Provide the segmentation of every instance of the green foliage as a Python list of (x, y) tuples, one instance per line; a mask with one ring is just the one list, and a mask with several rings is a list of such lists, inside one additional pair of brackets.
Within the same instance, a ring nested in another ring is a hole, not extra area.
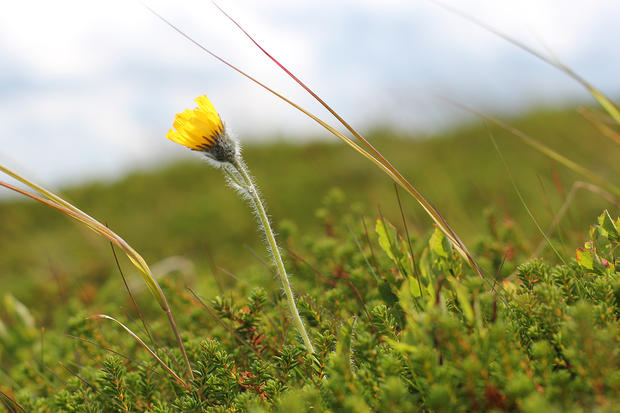
[[(67, 318), (64, 329), (84, 340), (76, 340), (58, 331), (48, 331), (44, 344), (23, 339), (18, 346), (2, 341), (4, 382), (0, 390), (30, 412), (176, 412), (271, 411), (406, 412), (505, 411), (612, 412), (620, 401), (620, 351), (618, 247), (618, 224), (606, 210), (592, 227), (585, 247), (601, 265), (599, 269), (579, 257), (563, 266), (537, 260), (517, 264), (527, 253), (517, 248), (504, 264), (516, 269), (514, 274), (487, 283), (469, 269), (438, 230), (409, 241), (384, 217), (378, 220), (374, 233), (352, 213), (343, 211), (322, 236), (305, 243), (310, 255), (289, 255), (289, 265), (296, 275), (300, 310), (308, 322), (317, 353), (307, 354), (288, 317), (286, 302), (278, 291), (261, 287), (248, 289), (244, 284), (204, 302), (189, 296), (168, 279), (162, 285), (173, 298), (172, 305), (183, 335), (195, 377), (186, 389), (174, 380), (128, 335), (118, 333), (116, 326), (78, 317)], [(182, 360), (172, 338), (160, 336), (165, 320), (151, 322), (152, 346), (165, 363), (178, 372), (182, 371)], [(33, 328), (28, 308), (7, 297), (4, 336), (18, 334)], [(270, 271), (266, 268), (247, 272), (248, 285), (260, 284)], [(497, 238), (492, 233), (480, 239), (480, 250), (491, 251)], [(290, 250), (299, 248), (293, 235), (287, 241)], [(499, 221), (494, 228), (501, 231), (511, 223)], [(334, 203), (323, 211), (331, 217)], [(133, 331), (143, 331), (137, 321)]]
[[(536, 248), (527, 238), (539, 235), (523, 209), (488, 137), (490, 128), (528, 205), (542, 226), (547, 229), (578, 176), (526, 146), (515, 137), (493, 126), (479, 124), (456, 128), (431, 139), (380, 130), (366, 134), (385, 155), (441, 212), (470, 249), (495, 269), (516, 244), (525, 242), (532, 251)], [(172, 275), (194, 276), (202, 288), (216, 288), (211, 272), (213, 268), (222, 267), (235, 274), (243, 271), (256, 260), (252, 255), (238, 250), (245, 244), (260, 253), (264, 247), (244, 202), (222, 184), (222, 174), (195, 160), (168, 164), (159, 169), (139, 171), (115, 182), (93, 183), (63, 190), (62, 195), (120, 234), (153, 266), (165, 258), (182, 256), (195, 264), (194, 270), (189, 265), (163, 266)], [(301, 145), (281, 142), (262, 145), (245, 145), (244, 153), (261, 187), (274, 221), (286, 223), (278, 230), (289, 237), (292, 222), (297, 233), (314, 238), (340, 218), (338, 200), (345, 196), (349, 203), (363, 202), (374, 218), (378, 214), (400, 226), (400, 215), (393, 188), (386, 176), (344, 145), (337, 143), (309, 143)], [(114, 298), (117, 289), (101, 291), (98, 286), (116, 271), (108, 243), (60, 214), (40, 205), (18, 199), (0, 203), (0, 291), (9, 291), (33, 310), (44, 313), (47, 303), (63, 305), (65, 297), (78, 297), (78, 304), (89, 305), (94, 291)], [(612, 182), (620, 175), (620, 154), (615, 143), (598, 135), (598, 131), (572, 110), (538, 110), (509, 122)], [(570, 246), (583, 240), (583, 229), (607, 205), (599, 195), (580, 189), (552, 239)], [(422, 234), (432, 229), (428, 218), (415, 202), (401, 193), (405, 214), (411, 225), (411, 233)], [(509, 217), (511, 225), (503, 226), (493, 234), (497, 242), (485, 244), (486, 251), (475, 251), (481, 229)], [(333, 185), (343, 188), (330, 196), (324, 212), (333, 215), (319, 223), (315, 214), (323, 205), (323, 195)], [(226, 288), (233, 285), (231, 278), (219, 273), (221, 285)], [(490, 216), (478, 213), (493, 204), (496, 212)], [(502, 275), (509, 275), (515, 268), (504, 267)], [(512, 238), (511, 232), (521, 232), (520, 238)], [(613, 217), (618, 214), (618, 208), (609, 211)], [(376, 213), (375, 205), (381, 205), (381, 214)], [(46, 301), (29, 298), (44, 296)]]
[[(250, 254), (262, 248), (245, 205), (221, 184), (221, 176), (198, 163), (180, 163), (159, 171), (138, 173), (113, 184), (94, 184), (66, 191), (72, 201), (117, 230), (149, 260), (167, 296), (191, 362), (194, 380), (185, 376), (182, 356), (156, 303), (129, 269), (126, 275), (133, 297), (127, 296), (107, 244), (57, 214), (27, 202), (0, 203), (0, 292), (0, 407), (36, 412), (172, 412), (277, 411), (398, 412), (429, 411), (615, 412), (620, 402), (620, 331), (619, 222), (616, 208), (600, 214), (602, 201), (593, 194), (580, 195), (550, 239), (570, 259), (559, 265), (547, 250), (531, 260), (533, 230), (509, 182), (496, 172), (497, 160), (484, 128), (470, 127), (428, 141), (381, 139), (386, 133), (376, 131), (377, 145), (440, 208), (480, 261), (487, 278), (482, 280), (469, 269), (441, 232), (429, 226), (423, 212), (403, 198), (404, 220), (391, 185), (347, 148), (321, 144), (298, 146), (279, 144), (246, 148), (248, 156), (278, 224), (279, 240), (293, 279), (300, 313), (305, 320), (316, 351), (314, 355), (306, 354), (270, 266)], [(521, 190), (540, 223), (550, 224), (575, 177), (498, 131), (493, 131)], [(600, 153), (618, 154), (609, 148), (567, 112), (538, 112), (519, 120), (517, 126), (534, 135), (557, 125), (546, 144), (560, 143), (564, 153), (606, 177), (618, 176), (620, 162), (600, 163)], [(87, 317), (102, 312), (121, 319), (173, 370), (187, 382), (187, 388), (172, 378), (135, 340), (116, 325)], [(564, 132), (584, 136), (567, 146)], [(334, 181), (344, 186), (319, 197)], [(369, 211), (374, 202), (380, 204), (379, 213)]]

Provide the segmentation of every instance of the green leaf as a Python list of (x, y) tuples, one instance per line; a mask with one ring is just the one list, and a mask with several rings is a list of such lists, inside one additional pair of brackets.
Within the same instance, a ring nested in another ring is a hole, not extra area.
[(384, 281), (378, 285), (379, 294), (386, 305), (391, 309), (399, 324), (403, 325), (405, 318), (404, 312), (399, 302), (399, 297), (394, 291), (391, 285)]
[(392, 339), (386, 338), (386, 342), (392, 347), (397, 350), (403, 353), (407, 353), (412, 354), (418, 353), (420, 350), (420, 346), (416, 346), (406, 343), (397, 341)]
[(451, 276), (448, 279), (453, 288), (456, 293), (456, 297), (458, 301), (460, 307), (466, 320), (471, 324), (474, 320), (474, 312), (471, 304), (469, 298), (469, 294), (466, 288), (461, 284), (459, 280)]
[(402, 284), (398, 293), (399, 299), (400, 308), (405, 312), (405, 315), (417, 312), (421, 309), (421, 306), (417, 299), (422, 296), (422, 291), (416, 279), (408, 277)]
[(376, 221), (376, 226), (375, 230), (378, 236), (379, 244), (389, 257), (396, 262), (397, 260), (395, 253), (398, 250), (395, 248), (396, 232), (394, 228), (390, 223), (386, 223), (384, 219), (378, 217)]
[(402, 284), (398, 295), (399, 297), (399, 303), (402, 309), (403, 309), (407, 315), (416, 311), (416, 304), (411, 290), (409, 285), (412, 280), (406, 279)]
[(418, 260), (420, 272), (423, 280), (426, 280), (426, 286), (429, 296), (434, 296), (435, 286), (434, 279), (432, 275), (432, 266), (430, 262), (430, 258), (429, 249), (425, 248), (422, 252)]
[(375, 230), (378, 236), (378, 240), (381, 247), (389, 257), (393, 260), (401, 275), (404, 277), (411, 275), (412, 269), (412, 264), (411, 257), (407, 250), (407, 243), (403, 238), (399, 236), (395, 227), (390, 223), (382, 218), (378, 218), (376, 222), (376, 226)]
[(607, 238), (611, 241), (616, 242), (620, 242), (620, 234), (617, 227), (615, 223), (606, 209), (598, 218), (598, 222), (600, 226), (604, 231)]
[(576, 258), (579, 265), (586, 269), (590, 270), (599, 275), (610, 274), (614, 272), (613, 268), (608, 261), (599, 257), (596, 252), (593, 248), (588, 247), (592, 245), (590, 242), (586, 242), (584, 248), (580, 248), (576, 250)]
[(422, 295), (421, 284), (418, 280), (410, 277), (406, 280), (409, 285), (409, 289), (412, 296), (412, 297), (417, 298), (421, 296)]
[(3, 321), (0, 318), (0, 345), (3, 341), (7, 341), (8, 339), (8, 331)]
[(432, 252), (436, 255), (446, 258), (450, 257), (451, 247), (450, 242), (445, 236), (442, 231), (435, 227), (434, 231), (429, 241), (429, 245)]
[(576, 250), (576, 259), (578, 264), (582, 267), (590, 270), (594, 270), (594, 251), (590, 249), (586, 248), (580, 248)]
[(379, 293), (382, 299), (386, 305), (390, 308), (394, 306), (398, 301), (398, 297), (393, 291), (389, 283), (382, 281), (378, 286)]

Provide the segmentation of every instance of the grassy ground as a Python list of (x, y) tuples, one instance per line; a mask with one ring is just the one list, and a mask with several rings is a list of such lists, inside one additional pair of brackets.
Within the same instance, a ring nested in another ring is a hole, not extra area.
[[(262, 243), (246, 206), (224, 183), (219, 172), (198, 161), (169, 164), (158, 170), (134, 173), (115, 183), (93, 183), (61, 191), (67, 198), (120, 234), (152, 264), (171, 256), (185, 257), (197, 265), (200, 273), (219, 266), (234, 273), (257, 261), (250, 249), (262, 256)], [(582, 178), (522, 143), (519, 139), (496, 127), (477, 123), (456, 128), (432, 139), (394, 138), (388, 131), (371, 134), (371, 139), (429, 200), (434, 203), (466, 243), (474, 244), (486, 225), (484, 211), (490, 208), (511, 219), (533, 250), (541, 238), (517, 196), (506, 171), (492, 145), (489, 134), (495, 137), (525, 199), (543, 228), (547, 228), (562, 204), (573, 183)], [(276, 226), (292, 224), (298, 229), (300, 237), (310, 237), (324, 230), (317, 213), (332, 188), (339, 188), (348, 203), (360, 203), (360, 210), (370, 216), (384, 215), (399, 225), (401, 221), (393, 184), (365, 160), (340, 143), (317, 143), (294, 145), (282, 142), (245, 147), (246, 159), (262, 190)], [(116, 270), (108, 244), (94, 234), (53, 211), (31, 202), (14, 201), (0, 204), (0, 290), (11, 292), (30, 305), (41, 307), (36, 288), (61, 282), (64, 288), (81, 285), (84, 281), (106, 279)], [(539, 110), (509, 122), (575, 161), (617, 184), (620, 173), (620, 153), (614, 143), (598, 134), (594, 128), (572, 110)], [(583, 191), (578, 193), (561, 225), (560, 240), (571, 242), (561, 253), (571, 256), (570, 247), (584, 237), (584, 228), (606, 207), (614, 214), (614, 207), (598, 195)], [(422, 234), (431, 227), (430, 221), (414, 201), (401, 193), (405, 212), (412, 232)]]
[[(70, 412), (336, 411), (340, 412), (483, 411), (617, 412), (620, 362), (618, 341), (620, 224), (617, 205), (590, 191), (578, 192), (560, 226), (550, 237), (559, 254), (544, 249), (535, 261), (530, 257), (542, 240), (508, 176), (515, 176), (516, 186), (543, 229), (549, 227), (579, 176), (497, 128), (477, 124), (463, 126), (428, 140), (377, 132), (369, 137), (446, 217), (483, 266), (488, 279), (482, 281), (459, 257), (414, 201), (401, 192), (406, 230), (392, 183), (362, 158), (340, 144), (315, 143), (303, 145), (276, 143), (245, 147), (246, 158), (269, 205), (298, 298), (297, 303), (317, 353), (310, 357), (294, 330), (280, 286), (269, 265), (248, 207), (224, 184), (219, 172), (200, 161), (169, 164), (153, 171), (134, 173), (115, 183), (92, 183), (62, 191), (68, 200), (112, 227), (146, 258), (159, 279), (177, 323), (193, 371), (190, 377), (165, 315), (124, 256), (120, 261), (133, 295), (127, 295), (109, 244), (97, 235), (47, 207), (21, 200), (0, 203), (0, 385), (0, 403), (7, 411)], [(620, 151), (571, 110), (539, 110), (509, 122), (616, 185), (620, 170)], [(112, 320), (88, 317), (103, 313), (117, 318), (138, 334), (162, 363)], [(507, 163), (507, 170), (488, 136), (494, 136)]]

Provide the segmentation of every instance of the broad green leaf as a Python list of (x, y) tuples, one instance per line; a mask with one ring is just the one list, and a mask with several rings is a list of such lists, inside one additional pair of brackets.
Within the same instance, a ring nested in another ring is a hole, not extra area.
[(389, 283), (383, 281), (378, 285), (378, 289), (381, 297), (386, 305), (391, 308), (398, 303), (398, 297), (393, 291)]
[(378, 240), (381, 247), (396, 265), (401, 275), (404, 277), (411, 275), (412, 271), (412, 260), (407, 248), (407, 243), (403, 238), (399, 236), (395, 227), (391, 223), (379, 217), (376, 222), (376, 226), (375, 230), (378, 236)]
[(435, 284), (434, 279), (432, 275), (432, 267), (430, 262), (430, 258), (429, 249), (425, 248), (420, 255), (418, 262), (421, 275), (422, 275), (422, 279), (426, 280), (425, 284), (428, 292), (427, 296), (433, 296), (435, 289)]
[(407, 314), (411, 314), (420, 310), (421, 306), (417, 299), (421, 297), (422, 292), (416, 279), (409, 277), (402, 283), (399, 293), (399, 303), (402, 310)]
[(383, 300), (387, 307), (391, 309), (398, 322), (402, 325), (404, 323), (405, 319), (404, 311), (400, 305), (398, 295), (394, 291), (391, 285), (384, 281), (378, 285), (379, 294)]
[(593, 248), (588, 248), (588, 245), (592, 245), (590, 242), (585, 243), (586, 247), (577, 249), (576, 252), (576, 258), (579, 265), (600, 275), (609, 274), (613, 273), (614, 270), (608, 261), (598, 256), (596, 252)]
[(411, 345), (407, 343), (397, 341), (392, 339), (386, 338), (386, 342), (392, 347), (400, 352), (414, 354), (418, 352), (420, 347), (418, 346)]
[(33, 317), (31, 313), (27, 307), (23, 303), (18, 300), (11, 294), (7, 293), (4, 297), (4, 306), (5, 310), (19, 325), (24, 327), (28, 329), (35, 329), (35, 322)]
[(413, 297), (416, 298), (420, 297), (422, 295), (421, 284), (417, 279), (410, 277), (406, 280), (409, 285), (409, 289)]
[(469, 299), (469, 295), (467, 289), (461, 284), (459, 280), (451, 276), (448, 279), (454, 290), (460, 307), (466, 320), (471, 324), (474, 320), (474, 312), (471, 304)]
[(410, 314), (416, 311), (416, 305), (414, 301), (414, 297), (411, 290), (409, 285), (411, 281), (410, 279), (406, 279), (402, 284), (400, 288), (399, 295), (399, 303), (405, 312), (405, 313)]
[(590, 249), (586, 248), (580, 248), (576, 250), (576, 259), (578, 264), (582, 267), (590, 270), (594, 270), (594, 251)]
[(436, 227), (429, 241), (429, 245), (432, 252), (437, 255), (441, 257), (447, 258), (450, 256), (451, 246), (449, 241), (441, 231)]
[(8, 331), (3, 321), (0, 318), (0, 343), (1, 343), (8, 340)]
[(605, 234), (610, 241), (616, 242), (620, 242), (620, 234), (616, 225), (606, 209), (597, 220), (599, 224), (606, 234)]
[(394, 228), (390, 223), (386, 223), (384, 219), (380, 218), (377, 218), (376, 223), (376, 227), (375, 229), (378, 236), (378, 240), (381, 247), (392, 260), (397, 261), (396, 253), (398, 252), (396, 246), (396, 232)]

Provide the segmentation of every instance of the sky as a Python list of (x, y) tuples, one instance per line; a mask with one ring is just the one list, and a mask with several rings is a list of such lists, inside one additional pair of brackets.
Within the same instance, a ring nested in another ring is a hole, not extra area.
[[(197, 156), (164, 138), (176, 113), (194, 105), (193, 98), (206, 93), (230, 129), (244, 142), (268, 139), (295, 141), (314, 138), (331, 139), (318, 125), (196, 47), (148, 11), (146, 4), (205, 46), (334, 125), (329, 115), (270, 61), (223, 15), (207, 0), (148, 1), (26, 0), (3, 3), (0, 19), (0, 162), (47, 186), (68, 185), (88, 179), (118, 178), (133, 168), (154, 168), (173, 158)], [(494, 114), (515, 114), (535, 106), (593, 102), (585, 90), (569, 77), (486, 30), (428, 1), (368, 0), (222, 0), (218, 3), (269, 51), (311, 87), (355, 127), (362, 130), (384, 125), (428, 135), (468, 117), (437, 97), (442, 95)], [(620, 96), (620, 51), (620, 2), (616, 0), (444, 0), (450, 5), (542, 52), (553, 55), (614, 99)]]

